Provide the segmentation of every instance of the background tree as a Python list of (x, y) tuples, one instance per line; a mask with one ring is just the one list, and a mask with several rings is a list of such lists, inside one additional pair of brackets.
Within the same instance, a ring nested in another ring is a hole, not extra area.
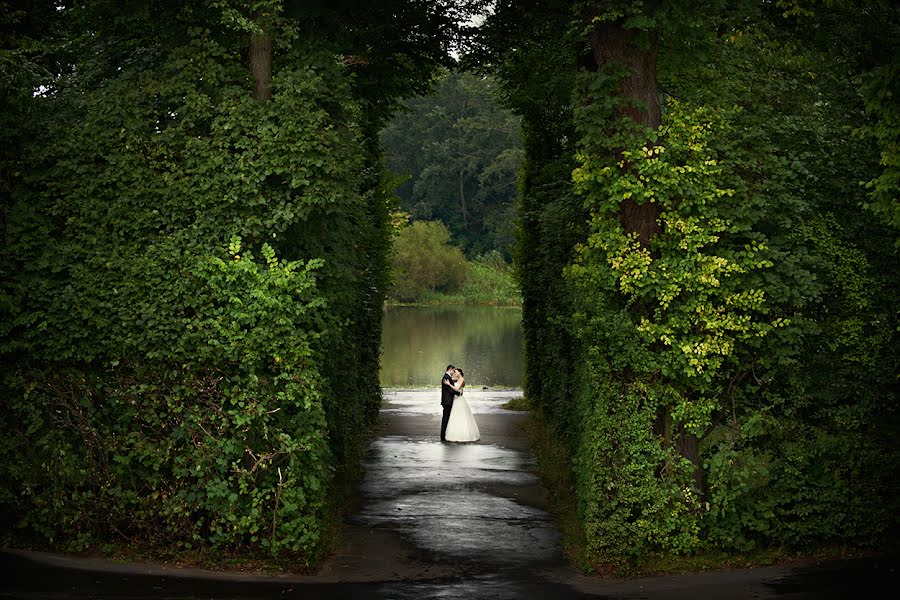
[(508, 257), (513, 233), (514, 202), (518, 170), (521, 162), (518, 119), (495, 103), (496, 85), (490, 77), (466, 72), (444, 72), (433, 95), (408, 100), (406, 109), (391, 120), (382, 133), (389, 169), (411, 179), (397, 189), (402, 208), (410, 213), (414, 220), (440, 220), (448, 227), (455, 243), (461, 246), (470, 257), (496, 249)]

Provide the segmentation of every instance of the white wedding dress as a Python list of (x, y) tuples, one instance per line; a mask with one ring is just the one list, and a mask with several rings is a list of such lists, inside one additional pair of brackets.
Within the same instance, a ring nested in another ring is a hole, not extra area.
[(470, 442), (480, 440), (480, 434), (479, 429), (464, 395), (460, 395), (455, 397), (445, 433), (446, 440), (452, 442)]

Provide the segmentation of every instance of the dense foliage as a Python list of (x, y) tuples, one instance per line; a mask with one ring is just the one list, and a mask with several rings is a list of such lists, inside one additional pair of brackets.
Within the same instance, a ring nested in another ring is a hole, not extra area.
[[(508, 239), (513, 175), (521, 162), (516, 259), (523, 300), (527, 396), (568, 447), (588, 561), (597, 566), (631, 567), (652, 556), (833, 543), (872, 546), (897, 537), (896, 469), (898, 82), (900, 15), (892, 3), (819, 0), (649, 2), (499, 1), (470, 57), (496, 79), (443, 71), (439, 95), (415, 101), (383, 136), (387, 146), (405, 148), (394, 170), (414, 175), (400, 195), (414, 218), (443, 220), (485, 278), (505, 290), (502, 254)], [(159, 548), (198, 547), (314, 559), (320, 554), (334, 474), (351, 462), (381, 402), (377, 379), (381, 310), (388, 288), (394, 181), (383, 169), (379, 133), (408, 96), (425, 94), (459, 31), (483, 1), (239, 1), (73, 2), (0, 2), (0, 187), (3, 246), (0, 252), (1, 518), (6, 543), (33, 542), (74, 550), (121, 538)], [(407, 228), (408, 256), (447, 234)], [(494, 81), (515, 118), (491, 105)], [(523, 153), (515, 145), (519, 118)]]
[(404, 110), (391, 120), (381, 134), (386, 153), (386, 165), (391, 171), (410, 178), (396, 190), (402, 207), (415, 220), (439, 220), (447, 226), (455, 243), (470, 257), (493, 251), (499, 252), (509, 261), (513, 238), (514, 202), (521, 157), (518, 119), (509, 111), (498, 106), (495, 96), (497, 85), (491, 77), (477, 76), (469, 72), (444, 72), (433, 95), (408, 100)]
[(507, 104), (522, 117), (525, 155), (516, 258), (524, 300), (526, 395), (571, 449), (580, 523), (585, 533), (587, 561), (598, 567), (631, 568), (653, 556), (777, 546), (804, 548), (825, 543), (877, 546), (896, 536), (898, 507), (892, 488), (898, 462), (895, 391), (897, 367), (896, 260), (896, 98), (900, 14), (888, 3), (781, 2), (768, 4), (731, 2), (649, 3), (615, 2), (501, 2), (484, 29), (479, 63), (499, 76)]
[(158, 548), (197, 547), (295, 556), (308, 562), (321, 553), (332, 478), (355, 454), (381, 404), (377, 378), (382, 306), (387, 286), (392, 193), (381, 165), (377, 133), (404, 97), (424, 93), (465, 15), (463, 6), (407, 0), (382, 3), (212, 0), (208, 2), (95, 3), (3, 3), (2, 95), (4, 102), (1, 161), (3, 248), (0, 256), (2, 356), (0, 507), (6, 544), (32, 540), (58, 548), (85, 549), (100, 541), (133, 540)]
[(496, 250), (477, 256), (467, 263), (465, 279), (459, 291), (459, 296), (463, 303), (470, 304), (505, 306), (521, 306), (521, 297), (515, 272), (514, 265), (508, 264), (502, 254)]

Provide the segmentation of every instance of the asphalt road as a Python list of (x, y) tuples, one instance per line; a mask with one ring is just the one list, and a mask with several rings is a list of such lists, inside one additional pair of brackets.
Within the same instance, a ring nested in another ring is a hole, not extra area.
[(315, 576), (269, 576), (172, 568), (150, 564), (125, 564), (67, 556), (14, 551), (0, 551), (0, 598), (95, 599), (305, 598), (402, 599), (488, 598), (500, 600), (602, 598), (629, 599), (830, 599), (887, 597), (879, 591), (897, 586), (897, 560), (840, 561), (625, 580), (585, 576), (569, 566), (563, 556), (558, 530), (547, 510), (546, 493), (531, 470), (532, 463), (519, 424), (525, 414), (502, 410), (499, 405), (521, 392), (476, 390), (466, 394), (482, 433), (481, 441), (467, 444), (439, 443), (440, 410), (437, 390), (386, 391), (379, 435), (372, 443), (365, 458), (366, 474), (361, 484), (358, 509), (344, 521), (343, 545)]

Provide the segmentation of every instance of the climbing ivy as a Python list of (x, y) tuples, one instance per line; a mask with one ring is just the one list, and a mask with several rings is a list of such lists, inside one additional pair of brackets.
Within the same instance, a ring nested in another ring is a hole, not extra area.
[[(377, 375), (382, 306), (387, 285), (392, 193), (382, 166), (377, 132), (403, 97), (427, 88), (449, 41), (428, 36), (401, 48), (369, 29), (344, 27), (364, 5), (350, 0), (325, 7), (231, 0), (214, 2), (92, 3), (26, 9), (9, 21), (24, 34), (2, 58), (3, 91), (16, 115), (1, 154), (3, 247), (0, 253), (0, 376), (2, 380), (0, 498), (4, 543), (74, 550), (96, 549), (125, 539), (156, 555), (191, 548), (212, 557), (222, 552), (311, 564), (334, 542), (325, 535), (340, 502), (334, 476), (352, 471), (382, 402)], [(272, 38), (270, 100), (256, 96), (247, 44), (263, 34)], [(439, 25), (449, 16), (405, 1), (402, 20), (385, 10), (381, 23), (398, 31)]]
[(485, 32), (485, 64), (498, 65), (506, 101), (523, 119), (525, 157), (516, 259), (522, 282), (526, 394), (570, 449), (587, 564), (629, 571), (656, 557), (772, 547), (805, 549), (829, 542), (873, 547), (885, 543), (896, 526), (896, 501), (890, 493), (896, 419), (891, 390), (896, 369), (896, 322), (892, 254), (896, 235), (873, 220), (869, 208), (888, 218), (890, 168), (888, 85), (881, 75), (891, 70), (897, 14), (881, 3), (861, 11), (842, 3), (690, 3), (659, 5), (584, 2), (573, 8), (562, 3), (500, 3)]

